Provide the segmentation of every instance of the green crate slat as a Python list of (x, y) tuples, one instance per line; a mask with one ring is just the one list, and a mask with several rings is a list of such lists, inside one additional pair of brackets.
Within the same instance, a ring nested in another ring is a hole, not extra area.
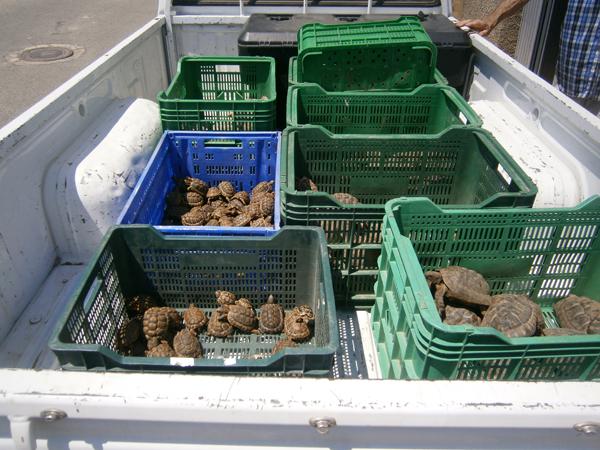
[[(281, 213), (284, 224), (318, 226), (324, 229), (328, 244), (332, 266), (343, 277), (362, 271), (375, 270), (381, 242), (381, 227), (387, 201), (400, 196), (418, 196), (427, 195), (438, 203), (455, 208), (466, 208), (532, 206), (537, 190), (535, 185), (488, 132), (478, 129), (458, 128), (449, 130), (437, 136), (405, 137), (389, 135), (333, 135), (317, 125), (297, 128), (286, 128), (282, 140), (281, 163), (282, 208)], [(308, 175), (319, 186), (320, 192), (304, 192), (295, 190), (295, 179)], [(330, 194), (349, 191), (362, 202), (357, 205), (341, 204)], [(347, 300), (356, 295), (373, 299), (373, 292), (357, 291), (343, 294)], [(501, 173), (500, 166), (511, 178), (509, 183)]]
[(164, 130), (187, 131), (270, 131), (275, 130), (276, 110), (275, 63), (272, 57), (207, 57), (184, 57), (179, 60), (177, 74), (166, 91), (160, 92), (157, 97), (160, 109), (161, 119)]
[(413, 17), (401, 17), (393, 21), (334, 24), (329, 25), (316, 23), (304, 25), (298, 32), (298, 61), (303, 81), (316, 82), (329, 91), (339, 91), (359, 89), (413, 89), (419, 85), (433, 82), (434, 71), (437, 58), (437, 49), (417, 18)]
[[(291, 86), (296, 84), (309, 82), (307, 80), (303, 80), (302, 74), (299, 72), (298, 65), (298, 57), (292, 57), (289, 62), (288, 69), (288, 85)], [(434, 70), (434, 75), (433, 84), (448, 85), (448, 81), (441, 72), (437, 69)], [(361, 88), (351, 90), (361, 91)], [(329, 89), (329, 91), (335, 91), (335, 89)], [(314, 84), (319, 84), (318, 82), (314, 82)]]
[[(116, 370), (177, 371), (211, 373), (267, 373), (319, 376), (329, 375), (334, 354), (339, 344), (334, 296), (324, 233), (318, 228), (288, 227), (269, 237), (259, 236), (165, 236), (148, 225), (117, 226), (110, 230), (90, 264), (59, 322), (49, 344), (64, 369), (72, 370)], [(198, 336), (204, 351), (204, 358), (193, 359), (187, 366), (180, 366), (168, 358), (122, 356), (116, 352), (116, 333), (126, 319), (125, 298), (140, 293), (151, 293), (159, 296), (167, 306), (176, 307), (181, 313), (192, 302), (210, 315), (217, 307), (214, 291), (231, 290), (240, 297), (247, 297), (258, 310), (270, 293), (287, 312), (301, 304), (308, 304), (315, 312), (314, 333), (310, 340), (271, 357), (270, 350), (284, 335), (258, 335), (235, 332), (228, 338), (213, 338), (201, 332)]]
[(600, 377), (600, 336), (576, 336), (509, 338), (491, 327), (451, 326), (442, 323), (424, 277), (424, 271), (452, 265), (461, 265), (482, 273), (490, 285), (492, 293), (514, 293), (527, 295), (541, 306), (546, 324), (549, 328), (559, 326), (551, 306), (571, 293), (600, 299), (600, 285), (596, 282), (600, 274), (600, 196), (594, 196), (575, 208), (451, 210), (439, 208), (426, 198), (403, 198), (387, 202), (379, 274), (375, 289), (376, 299), (372, 312), (372, 324), (378, 348), (385, 351), (378, 356), (389, 378), (428, 379), (558, 380), (571, 379), (588, 380)]
[(467, 126), (482, 127), (482, 121), (458, 92), (449, 86), (431, 85), (422, 85), (410, 92), (327, 92), (318, 85), (306, 83), (289, 87), (287, 102), (287, 125), (292, 126), (300, 126), (310, 124), (319, 125), (336, 134), (437, 134), (452, 126)]

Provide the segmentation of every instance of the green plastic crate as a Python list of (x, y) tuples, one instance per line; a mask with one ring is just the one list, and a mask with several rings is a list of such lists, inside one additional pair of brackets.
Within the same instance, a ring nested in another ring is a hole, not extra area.
[(379, 275), (375, 289), (376, 301), (372, 311), (372, 324), (381, 367), (386, 378), (431, 379), (543, 380), (593, 379), (600, 378), (600, 336), (577, 336), (510, 338), (490, 327), (453, 326), (442, 324), (424, 276), (424, 271), (457, 264), (473, 269), (483, 274), (490, 284), (492, 293), (515, 293), (527, 295), (541, 306), (546, 324), (549, 328), (558, 326), (552, 307), (554, 303), (572, 293), (600, 300), (600, 196), (594, 196), (575, 208), (456, 210), (441, 209), (427, 199), (397, 199), (387, 203)]
[[(304, 80), (301, 73), (298, 68), (298, 57), (292, 57), (289, 62), (288, 71), (288, 85), (290, 86), (301, 83), (306, 83), (310, 81)], [(448, 81), (441, 72), (437, 68), (434, 71), (433, 83), (429, 84), (437, 84), (448, 85)], [(354, 91), (362, 91), (367, 90), (374, 91), (374, 89), (365, 89), (358, 88), (350, 90)], [(331, 91), (336, 91), (336, 89), (325, 89)], [(314, 82), (314, 84), (321, 84), (318, 82)]]
[(422, 84), (433, 83), (437, 57), (437, 49), (417, 17), (401, 17), (395, 20), (382, 22), (365, 22), (334, 24), (329, 25), (316, 23), (304, 25), (298, 32), (298, 63), (301, 81), (318, 83), (328, 91), (383, 89), (391, 90), (396, 89), (411, 90)]
[[(281, 163), (281, 213), (284, 224), (320, 226), (325, 230), (333, 272), (334, 286), (337, 300), (365, 306), (373, 305), (374, 296), (372, 288), (377, 276), (377, 260), (381, 244), (381, 227), (387, 200), (402, 196), (427, 196), (439, 204), (454, 208), (466, 208), (532, 206), (537, 190), (535, 185), (489, 133), (480, 129), (454, 128), (435, 136), (405, 137), (389, 135), (335, 135), (318, 126), (307, 126), (298, 128), (286, 128), (282, 140)], [(311, 178), (322, 191), (316, 192), (303, 192), (295, 190), (295, 180), (304, 176)], [(358, 205), (341, 204), (330, 194), (349, 191), (362, 202)]]
[(366, 92), (352, 91), (327, 93), (318, 84), (297, 84), (289, 88), (287, 102), (287, 122), (289, 126), (300, 126), (308, 124), (319, 125), (336, 134), (437, 134), (452, 126), (467, 126), (481, 127), (482, 121), (458, 92), (449, 86), (435, 85), (422, 85), (410, 92)]
[(179, 60), (177, 74), (166, 91), (160, 92), (157, 97), (160, 108), (161, 119), (164, 130), (189, 131), (275, 131), (276, 109), (275, 65), (274, 57), (184, 57)]
[[(265, 373), (316, 376), (328, 376), (339, 340), (331, 277), (323, 231), (317, 228), (288, 227), (269, 237), (195, 236), (165, 236), (150, 226), (133, 225), (115, 227), (107, 234), (98, 252), (92, 260), (58, 324), (49, 345), (65, 370), (139, 370), (150, 371), (255, 374)], [(159, 358), (122, 356), (116, 352), (116, 333), (126, 318), (124, 298), (140, 293), (158, 294), (165, 304), (183, 311), (192, 302), (209, 314), (217, 307), (214, 292), (219, 289), (229, 290), (249, 299), (257, 309), (271, 293), (287, 312), (300, 304), (308, 304), (315, 312), (314, 334), (311, 340), (271, 357), (270, 350), (284, 335), (260, 335), (237, 333), (226, 339), (211, 337), (202, 332), (198, 337), (204, 349), (204, 358)]]

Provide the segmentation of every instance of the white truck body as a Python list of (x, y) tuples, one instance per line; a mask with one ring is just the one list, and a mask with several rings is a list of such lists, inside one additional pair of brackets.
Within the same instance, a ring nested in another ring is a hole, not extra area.
[[(237, 38), (248, 15), (264, 9), (241, 6), (235, 10), (212, 7), (171, 8), (168, 1), (160, 1), (158, 16), (2, 129), (0, 137), (0, 448), (38, 449), (51, 448), (268, 448), (539, 449), (600, 449), (600, 384), (591, 382), (534, 382), (416, 381), (380, 380), (367, 312), (358, 317), (370, 379), (272, 378), (143, 373), (62, 372), (53, 353), (48, 348), (48, 340), (94, 248), (122, 207), (161, 132), (155, 95), (167, 86), (178, 57), (188, 54), (237, 54)], [(472, 36), (475, 49), (475, 74), (470, 93), (471, 104), (488, 128), (539, 186), (536, 207), (571, 206), (600, 191), (600, 121), (479, 36)], [(367, 12), (362, 8), (336, 7), (316, 9), (305, 7), (268, 7), (269, 12)], [(403, 8), (379, 10), (368, 1), (369, 13), (415, 12)], [(449, 2), (442, 2), (442, 12), (448, 13)]]

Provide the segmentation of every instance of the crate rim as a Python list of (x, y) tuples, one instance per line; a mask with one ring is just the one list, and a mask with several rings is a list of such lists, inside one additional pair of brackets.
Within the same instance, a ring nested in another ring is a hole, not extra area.
[[(128, 356), (123, 356), (100, 344), (85, 344), (65, 343), (60, 341), (59, 336), (68, 321), (70, 314), (81, 295), (85, 293), (85, 283), (93, 274), (100, 257), (114, 233), (122, 229), (142, 229), (155, 234), (157, 238), (164, 240), (185, 242), (191, 240), (212, 242), (216, 237), (207, 235), (166, 235), (159, 232), (150, 225), (133, 224), (129, 225), (114, 225), (110, 227), (79, 278), (78, 285), (74, 290), (68, 302), (63, 308), (63, 313), (57, 322), (51, 335), (49, 342), (50, 349), (54, 351), (70, 351), (75, 346), (84, 352), (98, 352), (113, 359), (120, 364), (127, 364), (134, 365), (141, 362), (156, 369), (163, 368), (172, 370), (174, 365), (164, 363), (169, 358), (155, 358)], [(327, 248), (324, 231), (319, 227), (287, 226), (268, 236), (220, 236), (219, 241), (238, 241), (242, 238), (260, 242), (273, 240), (277, 235), (291, 231), (309, 231), (318, 234), (321, 257), (321, 262), (324, 279), (332, 279)], [(329, 319), (330, 337), (328, 344), (320, 347), (311, 348), (311, 355), (327, 355), (335, 353), (340, 345), (337, 324), (333, 287), (329, 282), (323, 285), (325, 298), (329, 300), (325, 302)], [(266, 368), (286, 355), (302, 354), (301, 348), (287, 348), (281, 352), (259, 360), (244, 360), (244, 368), (255, 369)], [(218, 368), (237, 367), (224, 365), (225, 359), (189, 358), (202, 361), (202, 367)]]
[[(324, 192), (300, 191), (295, 190), (295, 167), (290, 158), (293, 150), (290, 135), (293, 133), (305, 130), (318, 130), (330, 139), (387, 140), (391, 139), (408, 140), (417, 139), (415, 135), (398, 135), (384, 134), (380, 135), (350, 134), (335, 134), (318, 125), (307, 125), (296, 127), (288, 127), (283, 131), (281, 139), (282, 143), (282, 149), (280, 164), (288, 166), (285, 175), (281, 175), (281, 191), (293, 195), (299, 196), (325, 198), (336, 204), (347, 211), (357, 211), (373, 209), (381, 209), (385, 207), (385, 203), (376, 205), (372, 204), (365, 205), (361, 204), (351, 205), (340, 203), (330, 194)], [(479, 128), (471, 128), (461, 127), (466, 131), (476, 134), (483, 140), (490, 144), (488, 148), (506, 170), (510, 168), (512, 181), (519, 184), (520, 192), (499, 192), (489, 197), (483, 202), (466, 207), (480, 210), (498, 198), (507, 196), (508, 193), (511, 198), (518, 198), (535, 197), (538, 191), (537, 187), (531, 179), (508, 153), (499, 151), (502, 147), (489, 131)], [(418, 139), (433, 140), (440, 138), (445, 134), (455, 132), (462, 128), (449, 128), (436, 134), (419, 135)], [(454, 205), (444, 205), (452, 210), (465, 209), (463, 204), (460, 208), (455, 208)], [(285, 203), (295, 205), (286, 198)], [(288, 187), (294, 182), (294, 187)]]
[[(423, 322), (427, 322), (430, 326), (446, 333), (458, 333), (465, 335), (483, 334), (497, 338), (509, 345), (520, 346), (527, 346), (540, 343), (539, 338), (543, 338), (545, 344), (564, 344), (565, 340), (569, 343), (576, 344), (585, 344), (596, 343), (600, 345), (600, 335), (550, 336), (538, 336), (511, 338), (492, 327), (467, 327), (459, 325), (448, 325), (443, 323), (435, 307), (435, 303), (426, 282), (415, 250), (409, 238), (401, 234), (393, 217), (393, 212), (400, 208), (421, 204), (430, 209), (429, 212), (418, 214), (447, 214), (456, 215), (464, 213), (477, 215), (511, 213), (518, 211), (533, 214), (537, 212), (558, 211), (578, 211), (594, 206), (600, 209), (600, 195), (593, 195), (573, 207), (551, 208), (496, 208), (472, 210), (468, 209), (445, 209), (441, 208), (426, 197), (402, 197), (388, 201), (386, 207), (385, 222), (392, 223), (386, 227), (393, 233), (393, 238), (404, 251), (398, 248), (398, 252), (402, 254), (410, 260), (408, 266), (404, 268), (413, 272), (411, 278), (418, 283), (418, 291), (413, 288), (413, 295), (420, 297), (415, 303), (426, 302), (424, 307), (430, 314), (424, 315), (419, 307), (415, 312)], [(464, 345), (454, 344), (448, 345), (456, 345), (461, 355), (470, 353), (464, 350)], [(412, 325), (415, 320), (410, 320), (410, 327), (414, 329)], [(385, 236), (381, 244), (385, 246)], [(437, 340), (443, 340), (437, 336)]]
[[(165, 130), (154, 149), (146, 165), (121, 211), (117, 219), (117, 224), (121, 224), (140, 190), (143, 182), (152, 168), (155, 161), (159, 156), (160, 150), (163, 146), (166, 139), (175, 139), (179, 136), (192, 138), (199, 137), (232, 138), (236, 136), (259, 137), (277, 137), (277, 153), (281, 160), (281, 153), (282, 133), (278, 131), (243, 131), (239, 132), (229, 131), (187, 131)], [(225, 232), (240, 235), (255, 235), (265, 233), (273, 233), (281, 228), (279, 224), (281, 220), (281, 207), (278, 214), (274, 214), (273, 219), (273, 227), (232, 227), (180, 226), (178, 229), (173, 226), (155, 225), (150, 225), (165, 234), (181, 235), (190, 234), (216, 234), (220, 232)], [(280, 164), (276, 164), (274, 192), (280, 191), (280, 184), (281, 180), (280, 171)]]
[[(297, 115), (293, 113), (292, 108), (293, 104), (298, 102), (299, 90), (309, 88), (321, 90), (321, 95), (330, 96), (382, 97), (381, 98), (395, 97), (399, 100), (420, 94), (420, 91), (434, 89), (438, 89), (452, 101), (463, 108), (460, 112), (464, 114), (468, 121), (468, 124), (454, 124), (437, 133), (426, 133), (429, 135), (440, 134), (450, 128), (463, 127), (468, 127), (481, 128), (483, 124), (482, 120), (456, 90), (450, 86), (439, 84), (422, 84), (409, 91), (403, 91), (399, 90), (395, 91), (384, 90), (362, 91), (327, 91), (317, 83), (307, 82), (302, 82), (288, 86), (288, 90), (286, 106), (286, 123), (288, 127), (300, 127), (311, 126), (308, 124), (298, 124), (297, 121), (292, 122), (291, 118)], [(409, 133), (401, 134), (387, 133), (387, 135), (406, 136), (422, 135), (424, 133)]]
[(266, 99), (236, 100), (212, 99), (181, 99), (168, 97), (177, 80), (182, 75), (182, 64), (188, 61), (213, 62), (217, 63), (224, 62), (235, 64), (235, 62), (261, 62), (270, 64), (269, 75), (271, 79), (275, 80), (275, 58), (266, 56), (229, 56), (231, 57), (203, 55), (204, 56), (184, 56), (180, 58), (177, 64), (177, 71), (166, 90), (159, 91), (156, 97), (158, 102), (197, 103), (221, 103), (250, 104), (259, 103), (263, 104), (275, 101), (277, 97), (275, 88), (274, 95)]

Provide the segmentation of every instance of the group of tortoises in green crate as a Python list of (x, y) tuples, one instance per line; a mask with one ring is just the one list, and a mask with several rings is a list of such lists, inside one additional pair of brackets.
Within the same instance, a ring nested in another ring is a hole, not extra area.
[(492, 327), (503, 333), (508, 337), (553, 336), (600, 334), (600, 302), (581, 296), (571, 295), (557, 302), (553, 306), (560, 327), (546, 327), (540, 306), (524, 295), (509, 293), (490, 295), (490, 287), (484, 277), (476, 271), (461, 266), (449, 266), (438, 270), (425, 272), (425, 278), (434, 298), (437, 310), (444, 323), (450, 325), (464, 325)]
[[(301, 304), (288, 313), (275, 300), (274, 295), (269, 295), (257, 314), (251, 302), (246, 298), (236, 296), (233, 292), (218, 289), (215, 293), (217, 306), (209, 315), (192, 303), (181, 313), (174, 307), (160, 306), (161, 302), (156, 296), (143, 294), (132, 296), (126, 303), (128, 319), (124, 321), (117, 334), (117, 350), (125, 356), (176, 357), (199, 358), (203, 357), (203, 349), (198, 337), (202, 333), (215, 338), (227, 338), (235, 333), (244, 333), (278, 335), (284, 333), (285, 337), (276, 342), (272, 350), (274, 354), (288, 347), (294, 347), (312, 337), (315, 317), (313, 310), (307, 305)], [(253, 355), (254, 359), (260, 355)]]
[(273, 223), (275, 196), (273, 189), (273, 181), (258, 183), (250, 193), (243, 191), (237, 191), (231, 182), (223, 181), (212, 187), (203, 180), (189, 176), (182, 179), (175, 179), (175, 189), (167, 194), (164, 225), (180, 224), (186, 226), (265, 227), (271, 227)]

